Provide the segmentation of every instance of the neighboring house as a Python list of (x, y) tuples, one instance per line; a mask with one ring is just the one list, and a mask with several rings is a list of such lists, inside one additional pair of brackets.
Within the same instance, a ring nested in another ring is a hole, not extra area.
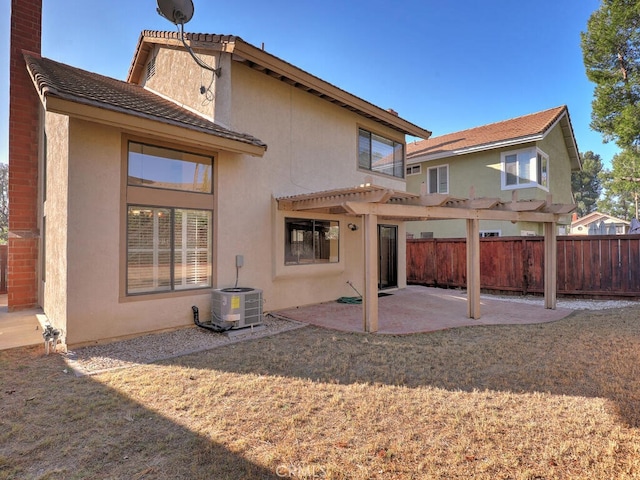
[(593, 212), (579, 218), (574, 213), (570, 228), (570, 235), (623, 235), (629, 232), (630, 222), (605, 214), (598, 212)]
[[(204, 62), (221, 69), (219, 77), (196, 66), (174, 32), (144, 31), (139, 39), (126, 83), (41, 57), (33, 46), (24, 56), (32, 90), (40, 96), (37, 132), (40, 148), (36, 148), (37, 194), (25, 195), (38, 215), (28, 234), (14, 239), (30, 246), (35, 304), (42, 306), (50, 322), (64, 330), (68, 345), (79, 345), (191, 325), (193, 304), (200, 308), (202, 321), (211, 311), (211, 289), (238, 286), (262, 289), (265, 311), (333, 300), (354, 293), (347, 281), (362, 289), (365, 260), (362, 255), (364, 233), (373, 229), (358, 216), (330, 209), (302, 210), (279, 208), (279, 199), (365, 184), (364, 191), (405, 192), (405, 135), (428, 139), (430, 132), (330, 84), (234, 36), (187, 34), (187, 39)], [(378, 287), (399, 288), (406, 286), (405, 222), (380, 218), (377, 233), (387, 247), (378, 269)], [(19, 308), (18, 288), (11, 300)], [(29, 38), (38, 33), (27, 30), (22, 35)], [(22, 39), (12, 33), (12, 43)]]
[[(454, 198), (491, 197), (509, 202), (515, 195), (520, 200), (545, 200), (551, 194), (553, 203), (574, 204), (571, 189), (571, 172), (581, 168), (578, 150), (575, 140), (567, 107), (561, 106), (533, 114), (407, 144), (407, 192), (433, 194), (447, 194)], [(464, 221), (449, 221), (431, 220), (427, 222), (412, 222), (406, 227), (409, 237), (417, 238), (442, 237), (462, 237), (466, 234)], [(542, 225), (530, 222), (518, 222), (510, 223), (485, 220), (480, 222), (480, 236), (542, 235)], [(561, 226), (559, 233), (567, 233)]]

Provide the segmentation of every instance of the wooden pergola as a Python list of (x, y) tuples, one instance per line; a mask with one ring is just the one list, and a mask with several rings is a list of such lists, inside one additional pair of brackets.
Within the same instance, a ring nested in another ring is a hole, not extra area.
[(446, 194), (427, 194), (421, 195), (398, 191), (370, 184), (364, 184), (356, 187), (277, 198), (278, 209), (282, 211), (310, 212), (358, 216), (363, 217), (364, 239), (364, 267), (363, 326), (365, 332), (376, 332), (378, 328), (378, 294), (377, 261), (378, 256), (377, 227), (379, 219), (407, 221), (465, 219), (466, 225), (468, 318), (480, 319), (480, 245), (479, 220), (492, 220), (516, 222), (544, 223), (544, 289), (545, 309), (556, 309), (556, 277), (557, 263), (556, 240), (556, 225), (562, 216), (569, 214), (576, 208), (574, 204), (552, 204), (550, 196), (545, 200), (518, 200), (516, 191), (513, 192), (511, 201), (506, 202), (498, 198), (474, 198), (473, 190), (468, 199), (454, 198)]

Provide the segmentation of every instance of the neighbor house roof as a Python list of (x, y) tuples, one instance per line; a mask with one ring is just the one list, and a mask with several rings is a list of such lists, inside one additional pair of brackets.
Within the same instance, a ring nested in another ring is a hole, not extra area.
[(582, 217), (576, 219), (572, 221), (571, 226), (573, 228), (579, 226), (586, 226), (594, 222), (604, 221), (607, 223), (615, 223), (628, 225), (631, 223), (628, 221), (599, 212), (595, 211), (597, 212), (592, 212)]
[[(29, 73), (47, 110), (71, 115), (85, 116), (92, 120), (108, 122), (109, 117), (114, 125), (127, 126), (124, 117), (114, 118), (100, 113), (108, 112), (126, 115), (137, 119), (131, 128), (144, 128), (142, 120), (155, 123), (155, 128), (159, 128), (159, 124), (185, 129), (215, 138), (204, 139), (206, 143), (217, 143), (220, 148), (261, 156), (267, 148), (266, 144), (251, 135), (232, 131), (216, 124), (200, 115), (184, 108), (138, 85), (125, 82), (74, 67), (32, 54), (25, 53), (25, 59)], [(80, 109), (71, 105), (90, 107), (91, 111)], [(149, 124), (146, 129), (154, 130), (154, 125)]]
[[(431, 132), (399, 117), (397, 113), (391, 109), (386, 110), (347, 92), (269, 53), (246, 42), (237, 36), (194, 33), (185, 33), (185, 41), (196, 51), (220, 51), (230, 53), (234, 61), (243, 63), (249, 67), (323, 99), (402, 133), (425, 139), (430, 137)], [(159, 44), (180, 48), (184, 48), (178, 32), (156, 31), (145, 30), (141, 34), (128, 75), (128, 82), (140, 83), (148, 57), (154, 45)]]
[(407, 156), (408, 164), (414, 163), (498, 148), (517, 145), (535, 141), (542, 140), (555, 125), (560, 124), (573, 169), (580, 169), (580, 159), (567, 107), (561, 106), (539, 112), (481, 126), (407, 144)]

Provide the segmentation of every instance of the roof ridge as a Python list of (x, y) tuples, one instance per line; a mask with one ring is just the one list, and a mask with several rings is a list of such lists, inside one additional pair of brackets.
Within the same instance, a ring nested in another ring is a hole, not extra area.
[[(194, 33), (184, 32), (185, 39), (199, 41), (215, 43), (222, 41), (232, 42), (230, 41), (243, 40), (240, 37), (229, 34), (201, 33), (192, 32)], [(159, 38), (167, 38), (180, 40), (180, 31), (154, 30), (143, 30), (141, 35)]]
[(437, 154), (444, 155), (450, 155), (457, 151), (461, 152), (493, 145), (502, 144), (509, 142), (521, 141), (545, 134), (564, 115), (568, 115), (568, 109), (566, 105), (563, 105), (503, 120), (444, 134), (413, 142), (407, 145), (407, 159)]
[[(490, 127), (497, 125), (515, 121), (535, 116), (552, 111), (553, 110), (558, 110), (562, 111), (567, 109), (567, 105), (561, 105), (536, 112), (522, 115), (506, 119), (472, 127), (436, 136), (433, 136), (426, 140), (430, 141), (435, 140), (439, 138), (444, 137), (448, 135), (458, 134), (464, 132), (481, 128)], [(546, 124), (544, 130), (557, 119), (558, 115), (556, 115), (551, 121)], [(419, 141), (414, 143), (421, 143)]]

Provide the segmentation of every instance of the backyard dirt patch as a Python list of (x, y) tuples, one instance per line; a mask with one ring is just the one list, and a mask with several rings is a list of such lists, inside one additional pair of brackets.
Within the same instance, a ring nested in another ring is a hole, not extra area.
[(640, 478), (640, 316), (636, 306), (621, 309), (577, 312), (558, 322), (530, 325), (479, 326), (412, 335), (370, 335), (307, 327), (158, 362), (84, 377), (73, 376), (63, 355), (43, 356), (41, 347), (0, 352), (0, 379), (3, 414), (0, 418), (0, 478), (214, 478), (218, 479), (311, 478), (350, 479), (477, 478), (481, 479)]

